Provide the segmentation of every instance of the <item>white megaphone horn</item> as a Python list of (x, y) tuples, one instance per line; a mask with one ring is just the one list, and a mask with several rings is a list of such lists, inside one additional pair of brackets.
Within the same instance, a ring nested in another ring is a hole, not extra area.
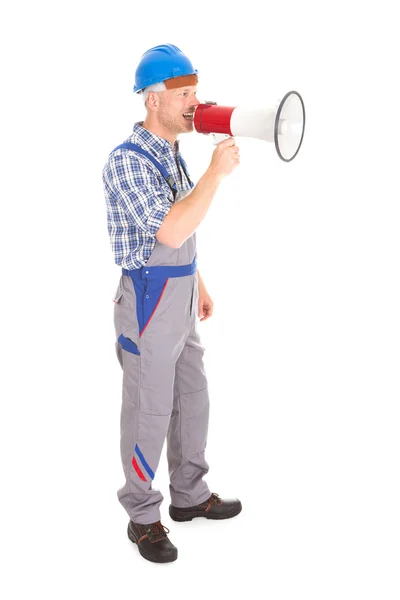
[(254, 109), (239, 107), (218, 106), (215, 102), (206, 102), (197, 106), (194, 115), (194, 126), (197, 133), (212, 134), (215, 144), (228, 137), (251, 137), (274, 143), (279, 157), (286, 162), (293, 160), (299, 151), (304, 137), (305, 121), (305, 110), (304, 103), (299, 93), (295, 91), (289, 91), (278, 104), (270, 107)]

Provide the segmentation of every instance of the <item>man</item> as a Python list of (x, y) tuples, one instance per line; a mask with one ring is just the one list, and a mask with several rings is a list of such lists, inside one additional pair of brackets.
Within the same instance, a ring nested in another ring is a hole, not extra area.
[(193, 131), (193, 114), (199, 102), (196, 96), (197, 72), (187, 57), (175, 46), (168, 44), (149, 49), (142, 57), (136, 72), (135, 92), (143, 96), (147, 114), (144, 122), (135, 123), (132, 136), (111, 153), (103, 171), (104, 190), (107, 204), (108, 228), (115, 260), (123, 269), (115, 298), (116, 353), (123, 370), (123, 394), (121, 414), (121, 456), (126, 482), (118, 491), (118, 499), (129, 515), (128, 536), (146, 559), (156, 562), (169, 562), (177, 559), (177, 550), (166, 535), (170, 531), (161, 524), (159, 508), (164, 496), (151, 486), (166, 436), (171, 498), (170, 515), (174, 521), (189, 521), (198, 516), (214, 519), (225, 519), (237, 515), (242, 509), (239, 499), (223, 500), (216, 494), (212, 494), (203, 478), (209, 469), (204, 454), (207, 437), (209, 401), (203, 362), (203, 350), (196, 327), (196, 308), (201, 321), (212, 316), (213, 304), (197, 268), (195, 231), (205, 216), (221, 181), (239, 164), (239, 151), (232, 138), (222, 142), (214, 150), (209, 168), (194, 187), (179, 149), (177, 135)]

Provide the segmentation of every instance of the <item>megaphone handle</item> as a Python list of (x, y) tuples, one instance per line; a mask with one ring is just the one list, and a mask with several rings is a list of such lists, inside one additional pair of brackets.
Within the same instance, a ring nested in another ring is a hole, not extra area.
[(211, 133), (212, 140), (214, 145), (216, 145), (228, 138), (233, 137), (227, 134), (215, 133)]

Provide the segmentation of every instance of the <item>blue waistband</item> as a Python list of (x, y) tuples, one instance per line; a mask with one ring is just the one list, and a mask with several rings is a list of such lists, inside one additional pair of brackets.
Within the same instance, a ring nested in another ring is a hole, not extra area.
[(191, 264), (176, 266), (156, 266), (150, 267), (144, 266), (137, 269), (130, 270), (123, 268), (122, 273), (123, 275), (127, 275), (134, 279), (163, 279), (193, 275), (196, 271), (197, 267), (196, 255)]

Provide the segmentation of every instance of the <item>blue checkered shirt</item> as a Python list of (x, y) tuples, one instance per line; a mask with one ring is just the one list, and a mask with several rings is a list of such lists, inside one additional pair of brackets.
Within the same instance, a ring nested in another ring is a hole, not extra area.
[[(174, 201), (173, 192), (159, 171), (148, 158), (131, 150), (120, 149), (111, 153), (103, 170), (103, 178), (104, 190), (107, 207), (107, 224), (115, 263), (127, 269), (141, 268), (147, 262), (156, 244), (156, 234)], [(143, 128), (141, 122), (134, 125), (133, 134), (124, 142), (130, 142), (138, 145), (151, 154), (164, 166), (175, 181), (179, 193), (190, 189), (190, 185), (180, 164), (179, 142), (176, 140), (174, 150), (168, 141)]]

